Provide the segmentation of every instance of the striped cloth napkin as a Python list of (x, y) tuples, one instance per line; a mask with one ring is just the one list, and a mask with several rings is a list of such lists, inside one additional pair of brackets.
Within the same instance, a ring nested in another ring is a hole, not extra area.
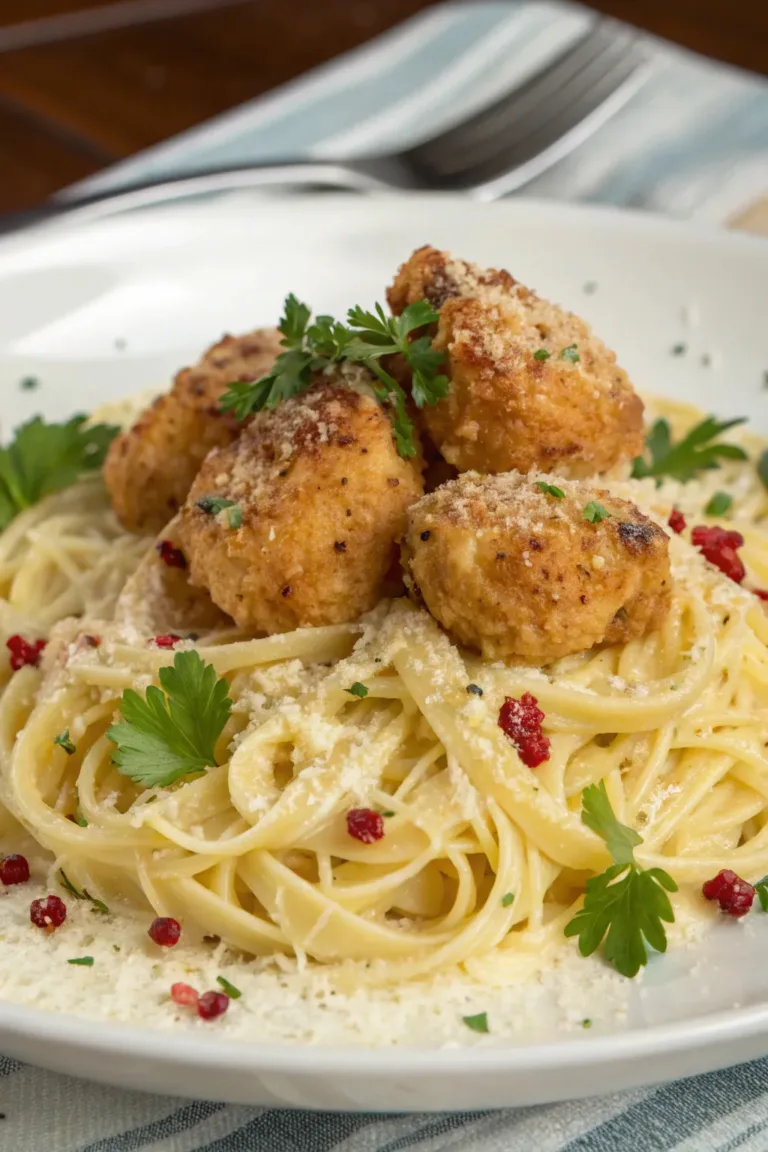
[[(0, 1058), (0, 1148), (5, 1152), (253, 1152), (438, 1152), (511, 1152), (533, 1148), (540, 1152), (763, 1152), (768, 1146), (768, 1059), (683, 1082), (582, 1101), (489, 1113), (397, 1116), (307, 1113), (178, 1100), (91, 1085)], [(335, 157), (400, 146), (446, 124), (459, 108), (463, 115), (538, 68), (582, 33), (592, 18), (585, 10), (547, 0), (518, 0), (514, 3), (465, 3), (440, 6), (365, 47), (269, 95), (94, 178), (81, 188), (118, 188), (122, 183), (198, 167), (296, 155)], [(575, 153), (524, 189), (530, 195), (621, 205), (723, 223), (768, 235), (768, 84), (658, 42), (653, 77), (621, 113)]]

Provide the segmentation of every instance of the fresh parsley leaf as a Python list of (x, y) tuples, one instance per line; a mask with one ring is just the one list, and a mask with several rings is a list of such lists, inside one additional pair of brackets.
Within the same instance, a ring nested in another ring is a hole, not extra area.
[(536, 481), (536, 487), (542, 492), (558, 499), (564, 498), (564, 494), (563, 490), (556, 486), (543, 481)]
[(576, 344), (571, 344), (560, 351), (560, 359), (574, 363), (580, 361), (580, 355)]
[(475, 1015), (462, 1017), (463, 1021), (468, 1028), (479, 1033), (488, 1033), (489, 1031), (487, 1012), (483, 1012)]
[(198, 508), (208, 515), (215, 516), (225, 509), (235, 507), (235, 502), (227, 498), (218, 496), (207, 495), (200, 498), (195, 502)]
[(45, 496), (72, 486), (83, 473), (100, 469), (110, 444), (119, 431), (119, 427), (99, 424), (86, 427), (87, 416), (79, 415), (62, 424), (48, 424), (40, 417), (36, 417), (16, 429), (11, 444), (0, 449), (0, 531), (4, 530), (19, 512), (34, 505)]
[(59, 746), (69, 755), (73, 755), (76, 751), (76, 745), (71, 741), (69, 729), (65, 729), (62, 733), (53, 738), (53, 744)]
[(102, 914), (109, 914), (109, 908), (104, 902), (97, 898), (91, 896), (87, 889), (83, 889), (82, 892), (70, 881), (63, 869), (59, 869), (59, 875), (61, 886), (76, 899), (90, 901), (93, 910)]
[(674, 914), (667, 893), (678, 890), (674, 881), (663, 869), (642, 870), (634, 859), (634, 848), (643, 841), (640, 835), (617, 820), (610, 804), (604, 782), (584, 788), (582, 796), (582, 821), (604, 840), (614, 862), (605, 872), (587, 881), (583, 907), (565, 927), (565, 936), (578, 936), (580, 953), (584, 956), (592, 955), (602, 943), (605, 956), (623, 976), (633, 977), (647, 961), (647, 944), (660, 952), (666, 951), (666, 933), (663, 924), (674, 922)]
[(311, 309), (306, 305), (298, 301), (295, 295), (291, 292), (286, 298), (284, 305), (284, 313), (279, 325), (283, 338), (281, 342), (285, 347), (291, 348), (300, 346), (305, 335), (311, 316)]
[(757, 466), (758, 475), (764, 486), (768, 489), (768, 448), (760, 456)]
[(729, 494), (723, 491), (718, 491), (712, 497), (707, 504), (705, 510), (706, 515), (715, 517), (723, 515), (730, 509), (733, 503), (733, 497)]
[(229, 998), (235, 1000), (241, 998), (242, 992), (224, 977), (220, 975), (215, 979)]
[(685, 482), (693, 478), (698, 471), (719, 468), (721, 459), (747, 460), (747, 453), (739, 446), (720, 442), (716, 439), (731, 428), (745, 422), (745, 417), (720, 422), (713, 416), (708, 416), (688, 432), (684, 438), (676, 443), (672, 444), (670, 427), (667, 420), (659, 419), (653, 425), (646, 439), (646, 449), (650, 453), (651, 463), (644, 457), (637, 457), (633, 463), (632, 478), (654, 477), (658, 479), (669, 477)]
[(67, 959), (67, 963), (71, 965), (92, 967), (94, 964), (94, 957), (90, 956), (83, 956), (83, 957)]
[(501, 901), (502, 907), (507, 907), (511, 905), (514, 901), (514, 895), (512, 892), (508, 892), (503, 895)]
[(589, 786), (582, 792), (582, 822), (605, 841), (607, 849), (615, 863), (623, 865), (634, 862), (634, 848), (642, 843), (642, 837), (634, 830), (620, 823), (613, 812), (603, 780), (599, 784)]
[(551, 357), (551, 353), (547, 350), (542, 347), (533, 353), (533, 359), (537, 361), (546, 361)]
[(279, 325), (286, 351), (278, 356), (270, 372), (257, 381), (233, 383), (221, 399), (220, 406), (225, 411), (233, 411), (240, 421), (261, 408), (270, 408), (309, 388), (313, 374), (343, 360), (364, 364), (379, 379), (374, 391), (379, 401), (392, 407), (393, 431), (399, 453), (404, 457), (416, 455), (417, 447), (413, 425), (407, 410), (407, 397), (400, 385), (379, 363), (382, 357), (398, 354), (404, 358), (412, 373), (411, 396), (417, 407), (435, 403), (448, 394), (449, 379), (439, 371), (445, 359), (444, 353), (434, 350), (430, 335), (413, 336), (416, 332), (436, 322), (439, 316), (425, 299), (409, 305), (398, 318), (387, 316), (379, 303), (372, 312), (355, 306), (349, 310), (346, 325), (327, 315), (320, 315), (310, 324), (311, 310), (291, 295), (285, 301), (284, 313)]
[(584, 518), (589, 522), (595, 524), (599, 523), (606, 519), (611, 518), (612, 514), (597, 501), (591, 501), (584, 507), (583, 514)]
[(172, 667), (161, 668), (159, 674), (161, 688), (149, 686), (144, 699), (131, 689), (125, 690), (119, 703), (123, 721), (108, 728), (107, 736), (117, 746), (111, 755), (120, 772), (146, 788), (167, 786), (186, 776), (203, 772), (216, 764), (215, 745), (227, 722), (232, 707), (227, 680), (217, 678), (214, 666), (204, 663), (196, 651), (176, 653)]
[(361, 699), (367, 698), (368, 692), (368, 688), (360, 682), (354, 682), (351, 687), (345, 690), (348, 693)]

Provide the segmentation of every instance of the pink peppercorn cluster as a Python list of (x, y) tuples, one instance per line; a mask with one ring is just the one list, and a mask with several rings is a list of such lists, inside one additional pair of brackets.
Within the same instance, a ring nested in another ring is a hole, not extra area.
[(5, 642), (10, 654), (10, 666), (13, 671), (17, 671), (25, 666), (38, 667), (42, 653), (46, 646), (47, 641), (43, 639), (29, 641), (20, 635), (15, 633)]
[(192, 1007), (196, 1009), (199, 1016), (205, 1020), (212, 1020), (222, 1015), (228, 1010), (230, 999), (224, 992), (209, 991), (200, 995), (191, 985), (178, 981), (171, 986), (171, 999), (177, 1004), (184, 1007)]
[(756, 891), (754, 887), (731, 870), (723, 869), (715, 877), (704, 883), (702, 890), (704, 897), (711, 901), (716, 901), (723, 912), (735, 918), (741, 918), (749, 912), (752, 906)]
[(10, 854), (0, 860), (0, 882), (5, 886), (11, 886), (26, 883), (30, 877), (30, 871), (28, 862), (24, 856), (17, 854)]
[(352, 809), (346, 813), (347, 830), (350, 836), (365, 844), (373, 843), (382, 839), (384, 835), (384, 822), (381, 814), (371, 809)]
[(530, 768), (535, 768), (550, 759), (550, 740), (542, 733), (542, 725), (545, 715), (538, 706), (538, 699), (526, 691), (519, 699), (507, 697), (499, 710), (498, 725), (514, 745), (523, 764)]

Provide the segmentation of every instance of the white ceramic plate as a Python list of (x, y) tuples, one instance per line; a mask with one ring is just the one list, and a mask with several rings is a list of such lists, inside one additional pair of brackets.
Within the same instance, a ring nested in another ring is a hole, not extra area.
[[(325, 312), (380, 299), (398, 261), (427, 241), (485, 264), (503, 265), (516, 276), (585, 315), (613, 347), (640, 389), (686, 399), (724, 415), (748, 415), (762, 431), (768, 431), (766, 324), (768, 295), (768, 243), (628, 214), (517, 201), (487, 206), (434, 197), (370, 200), (333, 196), (320, 199), (223, 201), (205, 206), (168, 207), (76, 228), (50, 227), (0, 244), (0, 383), (4, 432), (38, 410), (56, 418), (159, 383), (221, 333), (274, 322), (285, 294), (293, 290)], [(523, 1046), (441, 1051), (298, 1048), (129, 1029), (0, 1004), (0, 1051), (49, 1068), (138, 1089), (256, 1104), (371, 1110), (481, 1109), (615, 1091), (641, 1083), (688, 1075), (768, 1054), (768, 916), (745, 924), (723, 923), (696, 949), (656, 958), (646, 974), (643, 996), (633, 990), (628, 1025), (616, 1034), (567, 1036)], [(31, 375), (41, 380), (36, 391), (21, 390), (20, 380)]]

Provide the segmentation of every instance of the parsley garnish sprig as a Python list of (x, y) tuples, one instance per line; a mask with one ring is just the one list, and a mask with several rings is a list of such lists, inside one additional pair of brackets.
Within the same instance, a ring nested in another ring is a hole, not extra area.
[(218, 678), (212, 665), (204, 663), (196, 651), (176, 653), (173, 666), (161, 668), (159, 674), (161, 688), (149, 686), (144, 699), (132, 689), (125, 689), (120, 702), (122, 721), (108, 728), (107, 736), (116, 746), (112, 756), (119, 772), (146, 788), (167, 786), (186, 776), (203, 772), (216, 764), (215, 745), (227, 722), (232, 707), (227, 680)]
[(603, 943), (604, 955), (622, 975), (633, 978), (648, 959), (647, 945), (662, 953), (667, 945), (664, 923), (674, 923), (674, 914), (667, 892), (677, 892), (677, 884), (664, 870), (657, 868), (644, 870), (635, 861), (634, 850), (643, 840), (638, 833), (618, 821), (611, 807), (604, 781), (583, 789), (581, 821), (604, 840), (614, 863), (601, 874), (587, 881), (583, 907), (565, 927), (565, 936), (578, 936), (580, 954), (588, 957)]
[(102, 424), (86, 426), (87, 416), (79, 415), (62, 424), (48, 424), (39, 416), (16, 428), (12, 442), (0, 450), (0, 532), (22, 511), (35, 504), (43, 497), (70, 487), (82, 474), (101, 468), (110, 444), (119, 431), (119, 427)]
[(721, 442), (717, 439), (729, 429), (745, 422), (745, 417), (720, 422), (715, 416), (708, 416), (688, 432), (685, 437), (676, 443), (672, 443), (670, 424), (665, 418), (654, 422), (646, 439), (646, 447), (651, 457), (650, 462), (644, 457), (638, 457), (633, 461), (632, 478), (652, 477), (659, 479), (667, 477), (686, 482), (693, 478), (698, 471), (717, 469), (722, 459), (747, 460), (747, 454), (741, 446)]
[(257, 381), (234, 383), (220, 400), (221, 409), (234, 412), (239, 421), (264, 408), (275, 408), (280, 402), (308, 389), (315, 373), (342, 361), (363, 363), (377, 379), (373, 387), (378, 400), (392, 408), (393, 431), (400, 456), (416, 456), (417, 446), (413, 425), (407, 410), (407, 396), (401, 386), (381, 364), (381, 358), (400, 354), (410, 367), (412, 375), (411, 396), (417, 407), (435, 403), (447, 394), (450, 380), (440, 372), (444, 359), (443, 353), (433, 350), (430, 336), (411, 337), (415, 331), (438, 320), (438, 315), (425, 299), (409, 305), (399, 317), (388, 317), (379, 303), (373, 312), (357, 307), (349, 308), (346, 325), (324, 314), (311, 321), (311, 310), (292, 294), (287, 297), (279, 326), (285, 351), (278, 356), (270, 372)]

